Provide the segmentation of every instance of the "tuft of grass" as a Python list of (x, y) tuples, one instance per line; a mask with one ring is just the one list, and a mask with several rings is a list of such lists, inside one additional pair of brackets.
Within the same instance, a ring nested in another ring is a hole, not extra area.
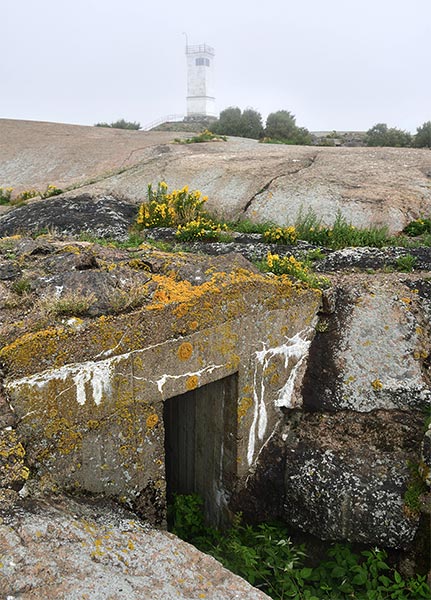
[(265, 232), (275, 226), (275, 224), (271, 222), (257, 223), (254, 222), (249, 219), (239, 219), (235, 221), (229, 221), (226, 223), (229, 229), (236, 232), (248, 234), (249, 233), (258, 233), (263, 235)]
[(31, 283), (29, 279), (24, 277), (21, 278), (16, 280), (12, 283), (11, 287), (11, 291), (15, 293), (15, 294), (19, 296), (23, 296), (30, 293), (31, 291)]
[(133, 284), (125, 289), (116, 288), (109, 294), (109, 307), (110, 305), (109, 313), (117, 314), (137, 309), (143, 305), (148, 299), (148, 287), (144, 284)]
[(93, 304), (98, 300), (94, 293), (84, 293), (78, 290), (77, 291), (69, 292), (59, 297), (45, 296), (39, 299), (36, 307), (44, 316), (57, 317), (63, 316), (78, 317), (87, 315), (88, 311)]
[(412, 272), (417, 262), (417, 258), (409, 254), (404, 255), (400, 257), (396, 260), (395, 267), (397, 271), (404, 272)]

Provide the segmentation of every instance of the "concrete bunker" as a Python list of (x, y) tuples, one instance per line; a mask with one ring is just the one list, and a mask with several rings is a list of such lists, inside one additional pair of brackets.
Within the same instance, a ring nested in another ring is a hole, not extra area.
[[(281, 416), (280, 408), (296, 406), (302, 399), (295, 393), (314, 332), (314, 323), (321, 298), (320, 293), (282, 278), (272, 278), (240, 269), (231, 273), (211, 271), (204, 276), (210, 280), (196, 286), (167, 276), (155, 276), (153, 302), (136, 313), (95, 319), (78, 328), (63, 326), (25, 335), (2, 350), (2, 359), (7, 371), (5, 389), (17, 419), (16, 433), (25, 450), (30, 474), (28, 488), (49, 493), (53, 490), (101, 494), (126, 502), (152, 523), (161, 525), (165, 522), (167, 493), (196, 491), (205, 497), (208, 520), (216, 524), (228, 516), (230, 496), (242, 488), (255, 466), (262, 449), (274, 433)], [(193, 459), (192, 482), (181, 474)], [(178, 438), (175, 422), (185, 429), (184, 438)], [(181, 444), (185, 445), (186, 456), (176, 463), (174, 458), (182, 455)]]
[(198, 493), (204, 500), (204, 509), (207, 520), (214, 526), (221, 526), (228, 518), (228, 503), (235, 479), (237, 459), (236, 447), (237, 431), (237, 419), (238, 373), (229, 376), (180, 395), (167, 399), (164, 403), (165, 452), (166, 489), (168, 502), (175, 493), (184, 494)]

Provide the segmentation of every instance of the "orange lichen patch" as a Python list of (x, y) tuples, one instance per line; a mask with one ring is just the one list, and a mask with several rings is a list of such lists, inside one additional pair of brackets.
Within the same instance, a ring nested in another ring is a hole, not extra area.
[(152, 429), (158, 424), (159, 420), (159, 418), (157, 414), (153, 413), (148, 416), (146, 420), (146, 425), (148, 429)]
[(196, 321), (191, 321), (189, 324), (189, 328), (194, 331), (195, 330), (196, 330), (198, 326), (198, 322)]
[(199, 380), (197, 375), (191, 375), (186, 381), (186, 388), (189, 392), (190, 391), (197, 388)]
[(193, 352), (193, 348), (192, 344), (188, 342), (183, 342), (180, 346), (177, 353), (179, 359), (183, 361), (184, 361), (188, 360), (191, 356)]
[(402, 296), (401, 301), (406, 304), (411, 304), (412, 301), (411, 298), (407, 297), (403, 297)]

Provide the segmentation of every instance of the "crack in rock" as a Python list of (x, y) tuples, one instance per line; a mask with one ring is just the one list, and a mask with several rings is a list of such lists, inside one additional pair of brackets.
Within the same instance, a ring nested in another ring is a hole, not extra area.
[(308, 163), (304, 166), (299, 167), (298, 169), (288, 173), (279, 174), (270, 179), (267, 183), (250, 198), (246, 203), (243, 209), (243, 214), (245, 214), (252, 204), (256, 197), (268, 190), (273, 182), (281, 177), (292, 175), (294, 175), (302, 171), (311, 167), (315, 162), (317, 158), (317, 152), (315, 155), (308, 159)]

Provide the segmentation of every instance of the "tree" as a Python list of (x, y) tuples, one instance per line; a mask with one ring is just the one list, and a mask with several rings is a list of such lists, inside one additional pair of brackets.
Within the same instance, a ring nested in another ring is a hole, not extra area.
[(139, 122), (131, 122), (120, 119), (116, 121), (109, 124), (104, 122), (96, 123), (95, 126), (98, 127), (103, 127), (123, 129), (132, 130), (140, 130), (141, 126)]
[(268, 137), (278, 140), (287, 141), (292, 139), (297, 131), (295, 116), (286, 110), (279, 110), (268, 115), (266, 123), (265, 134)]
[(383, 123), (378, 123), (366, 132), (366, 145), (375, 147), (379, 146), (392, 147), (407, 147), (411, 145), (412, 139), (410, 133), (396, 128), (388, 128), (387, 124)]
[(250, 108), (246, 109), (243, 113), (239, 107), (229, 107), (221, 112), (218, 121), (211, 125), (212, 131), (217, 134), (228, 135), (258, 139), (263, 135), (262, 117), (258, 112)]
[(240, 108), (236, 107), (228, 107), (221, 112), (218, 120), (212, 126), (212, 132), (224, 135), (241, 136), (241, 112)]
[(241, 116), (241, 136), (247, 138), (258, 139), (262, 137), (264, 132), (263, 127), (261, 114), (254, 110), (250, 108), (244, 110)]
[(419, 148), (426, 147), (431, 148), (431, 121), (426, 122), (422, 124), (424, 125), (418, 127), (416, 134), (414, 137), (414, 145)]

